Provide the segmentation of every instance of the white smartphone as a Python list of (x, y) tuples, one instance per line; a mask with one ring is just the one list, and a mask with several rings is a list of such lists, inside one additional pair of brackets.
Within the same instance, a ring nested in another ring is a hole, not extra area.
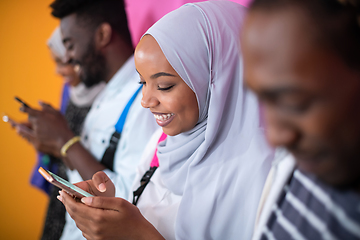
[(67, 192), (71, 195), (76, 197), (80, 199), (83, 197), (93, 197), (93, 195), (74, 185), (62, 178), (51, 172), (40, 167), (38, 170), (41, 175), (49, 182), (54, 185)]

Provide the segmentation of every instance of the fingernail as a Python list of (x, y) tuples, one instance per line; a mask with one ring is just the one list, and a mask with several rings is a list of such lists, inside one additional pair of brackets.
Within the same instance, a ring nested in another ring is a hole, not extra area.
[(105, 192), (106, 191), (106, 187), (104, 183), (102, 183), (97, 187), (99, 187), (99, 191), (101, 192)]
[(62, 198), (59, 194), (57, 197), (58, 200), (62, 202)]
[(81, 202), (82, 202), (87, 205), (90, 205), (91, 204), (93, 199), (91, 198), (93, 197), (83, 197), (82, 199), (81, 197)]

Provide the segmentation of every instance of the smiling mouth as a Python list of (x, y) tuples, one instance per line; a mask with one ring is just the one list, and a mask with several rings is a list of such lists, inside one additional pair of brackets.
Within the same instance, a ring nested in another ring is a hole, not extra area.
[(157, 123), (159, 126), (164, 127), (170, 123), (173, 119), (175, 115), (174, 113), (165, 114), (161, 114), (153, 113)]
[(74, 64), (74, 70), (77, 75), (80, 76), (81, 72), (82, 69), (80, 64), (76, 64), (75, 66)]

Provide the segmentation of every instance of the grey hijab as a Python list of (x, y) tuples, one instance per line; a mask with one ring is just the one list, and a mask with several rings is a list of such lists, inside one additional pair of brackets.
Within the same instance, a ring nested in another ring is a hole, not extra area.
[(243, 86), (242, 65), (239, 42), (240, 31), (246, 8), (236, 3), (224, 1), (210, 1), (193, 4), (187, 4), (163, 17), (145, 33), (152, 35), (158, 43), (170, 64), (196, 95), (199, 108), (199, 119), (197, 125), (190, 131), (174, 136), (170, 136), (158, 146), (159, 169), (164, 183), (169, 190), (182, 197), (176, 219), (175, 232), (177, 239), (250, 239), (257, 208), (263, 186), (273, 158), (273, 152), (266, 143), (260, 120), (257, 98)]

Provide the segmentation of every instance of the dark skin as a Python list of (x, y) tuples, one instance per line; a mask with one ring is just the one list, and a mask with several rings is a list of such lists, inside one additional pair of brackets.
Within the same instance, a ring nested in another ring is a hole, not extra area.
[(286, 148), (295, 156), (297, 165), (302, 170), (313, 174), (328, 184), (336, 187), (352, 189), (360, 193), (360, 74), (358, 70), (348, 66), (344, 60), (322, 42), (314, 25), (302, 10), (294, 7), (283, 10), (268, 12), (257, 10), (251, 11), (245, 22), (243, 35), (241, 40), (245, 65), (245, 77), (247, 85), (257, 94), (262, 103), (268, 130), (267, 135), (268, 141), (274, 146), (281, 146)]
[(93, 176), (92, 180), (85, 181), (75, 184), (79, 187), (97, 196), (95, 197), (86, 197), (81, 199), (81, 203), (75, 200), (62, 190), (58, 198), (64, 205), (67, 211), (74, 220), (78, 228), (83, 232), (83, 236), (87, 239), (155, 239), (163, 240), (164, 238), (157, 231), (142, 215), (137, 207), (126, 200), (121, 198), (115, 198), (115, 188), (112, 182), (110, 181), (105, 173), (100, 171)]
[[(92, 180), (81, 182), (76, 185), (89, 192), (93, 192), (98, 197), (82, 198), (81, 200), (84, 204), (76, 201), (63, 191), (58, 199), (62, 201), (68, 212), (84, 235), (88, 239), (164, 239), (158, 231), (143, 217), (138, 208), (122, 198), (118, 198), (114, 197), (114, 187), (104, 172), (100, 171), (93, 176)], [(169, 124), (163, 130), (175, 135), (188, 130), (194, 127), (198, 119), (198, 109), (195, 94), (178, 75), (167, 60), (160, 47), (152, 36), (145, 36), (139, 43), (136, 49), (134, 57), (137, 70), (144, 85), (142, 103), (143, 107), (148, 108), (157, 112), (163, 112), (167, 113), (172, 112), (179, 116)], [(186, 96), (187, 100), (182, 101), (181, 97)], [(95, 189), (102, 189), (101, 193)]]
[[(133, 54), (133, 48), (124, 42), (119, 34), (114, 31), (108, 23), (102, 23), (94, 31), (90, 31), (77, 21), (76, 14), (72, 14), (61, 19), (61, 30), (67, 51), (66, 55), (68, 61), (84, 63), (81, 60), (88, 49), (91, 43), (93, 43), (93, 51), (100, 55), (105, 62), (105, 67), (104, 72), (100, 74), (105, 82), (109, 82), (112, 77), (125, 62)], [(30, 141), (38, 151), (60, 157), (60, 150), (64, 144), (74, 136), (68, 126), (64, 117), (56, 110), (52, 106), (42, 103), (40, 111), (24, 107), (23, 111), (29, 115), (29, 121), (31, 125), (32, 134), (19, 130), (20, 134)], [(67, 156), (64, 160), (65, 164), (71, 169), (77, 169), (81, 176), (85, 180), (90, 179), (95, 172), (105, 169), (105, 166), (96, 160), (88, 150), (84, 148), (79, 141), (70, 147), (67, 152)], [(86, 68), (85, 64), (81, 66), (79, 74), (81, 79), (81, 68)]]

